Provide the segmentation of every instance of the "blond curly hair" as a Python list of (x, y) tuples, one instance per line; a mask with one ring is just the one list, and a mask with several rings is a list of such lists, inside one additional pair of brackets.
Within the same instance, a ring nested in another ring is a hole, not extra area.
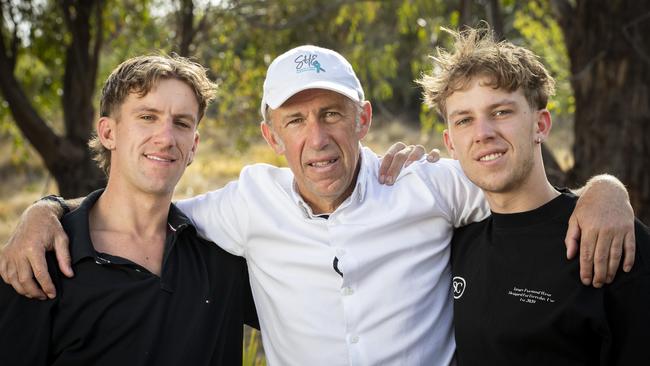
[(488, 86), (512, 92), (521, 88), (530, 106), (539, 109), (546, 108), (549, 97), (555, 93), (555, 81), (535, 54), (529, 50), (506, 41), (496, 42), (494, 33), (488, 26), (477, 28), (467, 27), (460, 31), (456, 31), (443, 28), (443, 30), (451, 34), (454, 39), (453, 53), (437, 47), (436, 56), (430, 56), (433, 63), (433, 70), (429, 73), (424, 75), (416, 82), (423, 87), (424, 102), (430, 107), (435, 108), (446, 121), (446, 99), (456, 91), (465, 89), (475, 77), (485, 77), (488, 81)]

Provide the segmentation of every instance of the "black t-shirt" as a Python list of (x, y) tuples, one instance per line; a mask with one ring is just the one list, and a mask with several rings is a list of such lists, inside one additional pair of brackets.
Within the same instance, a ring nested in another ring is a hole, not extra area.
[(631, 273), (618, 272), (613, 284), (600, 289), (582, 285), (580, 281), (578, 260), (567, 261), (564, 241), (569, 217), (575, 206), (576, 197), (564, 193), (541, 207), (529, 212), (510, 214), (493, 214), (483, 221), (456, 230), (452, 244), (452, 262), (457, 360), (459, 365), (635, 365), (650, 364), (647, 350), (650, 327), (650, 238), (647, 227), (636, 221), (636, 261)]
[(228, 254), (214, 244), (200, 239), (187, 218), (173, 204), (170, 209), (161, 277), (126, 259), (96, 252), (90, 241), (88, 221), (89, 210), (101, 194), (101, 190), (89, 195), (80, 208), (65, 216), (61, 223), (69, 236), (74, 275), (70, 280), (60, 273), (53, 256), (48, 253), (48, 265), (57, 289), (57, 298), (45, 301), (31, 300), (18, 295), (6, 284), (0, 283), (0, 365), (215, 365), (241, 365), (243, 328), (244, 322), (259, 328), (250, 290), (245, 259)]

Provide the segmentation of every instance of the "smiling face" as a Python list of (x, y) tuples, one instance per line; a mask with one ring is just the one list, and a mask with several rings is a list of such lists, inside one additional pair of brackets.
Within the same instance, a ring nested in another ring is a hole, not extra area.
[(459, 160), (466, 175), (478, 186), (488, 193), (505, 193), (533, 189), (538, 185), (546, 182), (541, 156), (540, 146), (535, 142), (538, 138), (543, 140), (549, 133), (551, 124), (549, 112), (545, 109), (537, 110), (531, 108), (520, 88), (512, 93), (501, 89), (494, 89), (486, 78), (475, 78), (468, 83), (466, 88), (455, 92), (446, 99), (448, 129), (444, 133), (444, 141), (452, 157)]
[(98, 126), (98, 135), (103, 145), (111, 151), (111, 161), (109, 183), (150, 194), (171, 196), (175, 186), (186, 168), (192, 160), (198, 144), (198, 103), (193, 91), (187, 84), (176, 79), (163, 79), (143, 97), (132, 93), (128, 95), (115, 117), (101, 117)]
[(319, 89), (308, 89), (293, 96), (278, 108), (270, 112), (270, 125), (264, 122), (260, 125), (265, 139), (276, 152), (285, 156), (288, 164), (294, 175), (299, 192), (315, 213), (331, 212), (351, 194), (358, 173), (359, 153), (359, 142), (366, 134), (371, 122), (371, 108), (369, 102), (364, 102), (362, 107), (357, 107), (352, 100), (335, 92)]

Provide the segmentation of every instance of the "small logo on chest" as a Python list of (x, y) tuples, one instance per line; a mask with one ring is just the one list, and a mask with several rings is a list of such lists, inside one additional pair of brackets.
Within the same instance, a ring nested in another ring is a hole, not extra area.
[(464, 292), (466, 287), (466, 283), (465, 279), (459, 276), (454, 276), (452, 282), (454, 299), (458, 299), (462, 296)]

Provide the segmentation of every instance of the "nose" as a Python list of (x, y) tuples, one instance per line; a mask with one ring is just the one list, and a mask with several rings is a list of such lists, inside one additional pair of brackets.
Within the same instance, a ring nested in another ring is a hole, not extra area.
[(153, 140), (156, 145), (163, 147), (167, 147), (175, 145), (174, 124), (172, 118), (165, 118), (162, 123), (158, 124)]
[(316, 118), (310, 118), (307, 122), (308, 127), (307, 130), (307, 142), (312, 149), (319, 150), (324, 149), (328, 145), (330, 140), (327, 126)]
[(495, 130), (494, 127), (493, 122), (489, 117), (481, 116), (476, 119), (473, 125), (474, 127), (474, 142), (482, 142), (494, 138), (495, 134)]

